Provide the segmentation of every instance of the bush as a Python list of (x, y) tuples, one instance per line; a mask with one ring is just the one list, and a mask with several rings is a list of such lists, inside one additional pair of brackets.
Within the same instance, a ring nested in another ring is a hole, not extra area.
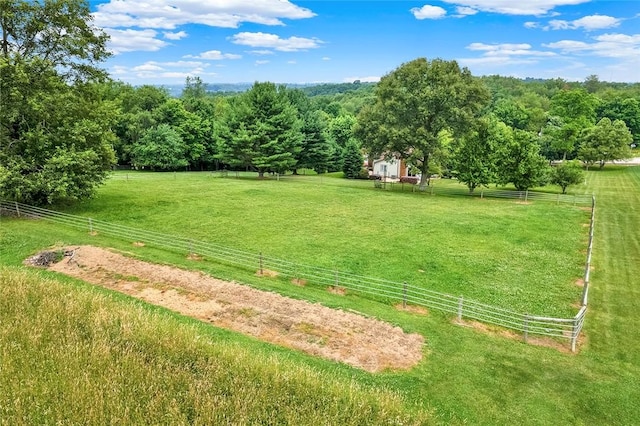
[(369, 173), (367, 169), (366, 168), (362, 168), (360, 171), (358, 178), (359, 179), (369, 179)]
[(400, 178), (400, 182), (403, 183), (408, 183), (413, 185), (417, 184), (419, 180), (417, 176), (403, 176), (401, 177)]

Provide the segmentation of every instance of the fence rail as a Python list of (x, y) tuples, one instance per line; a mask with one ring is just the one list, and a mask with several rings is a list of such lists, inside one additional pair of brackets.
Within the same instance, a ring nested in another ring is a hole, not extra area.
[(258, 270), (262, 275), (272, 271), (291, 279), (302, 280), (318, 285), (329, 286), (350, 291), (365, 297), (369, 296), (405, 305), (410, 304), (444, 312), (456, 316), (458, 320), (473, 320), (513, 330), (522, 334), (525, 341), (532, 335), (569, 339), (572, 351), (576, 350), (577, 340), (583, 326), (586, 309), (588, 275), (591, 253), (594, 213), (592, 219), (583, 301), (583, 305), (574, 318), (551, 318), (520, 313), (456, 296), (433, 291), (401, 282), (397, 282), (292, 262), (267, 256), (260, 253), (250, 252), (196, 240), (144, 230), (14, 202), (0, 201), (0, 215), (5, 214), (41, 219), (60, 225), (87, 231), (92, 234), (101, 234), (131, 241), (140, 241), (158, 248), (199, 255), (225, 264)]
[[(478, 198), (499, 198), (517, 200), (524, 202), (533, 201), (545, 201), (549, 202), (587, 206), (591, 205), (593, 196), (589, 194), (554, 194), (535, 191), (523, 191), (482, 188), (477, 189), (472, 193), (465, 187), (461, 185), (459, 187), (449, 186), (440, 186), (436, 183), (425, 187), (423, 192), (430, 195), (455, 196), (464, 196)], [(390, 190), (405, 190), (405, 186), (415, 192), (420, 191), (419, 186), (408, 183), (374, 181), (374, 188)]]

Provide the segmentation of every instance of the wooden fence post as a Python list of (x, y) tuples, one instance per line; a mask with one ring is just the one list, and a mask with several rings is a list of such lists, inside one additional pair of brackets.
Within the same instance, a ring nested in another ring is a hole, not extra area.
[(88, 218), (89, 229), (89, 233), (92, 234), (93, 234), (93, 230), (92, 219), (90, 218)]
[(20, 211), (17, 200), (15, 203), (15, 207), (16, 211), (18, 217), (20, 217)]
[(524, 327), (523, 329), (524, 333), (523, 337), (525, 344), (528, 340), (529, 316), (528, 314), (525, 314), (524, 321)]
[(261, 251), (259, 254), (259, 268), (260, 274), (262, 277), (263, 273), (263, 256)]
[(528, 190), (526, 190), (525, 193), (525, 202), (529, 201), (528, 200)]
[(462, 321), (463, 311), (463, 296), (460, 296), (458, 303), (458, 321)]

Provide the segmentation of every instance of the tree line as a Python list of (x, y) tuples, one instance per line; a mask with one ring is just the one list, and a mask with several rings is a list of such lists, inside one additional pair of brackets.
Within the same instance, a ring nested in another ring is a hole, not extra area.
[[(213, 94), (199, 77), (187, 77), (181, 96), (175, 99), (160, 87), (145, 85), (136, 87), (110, 79), (99, 64), (110, 55), (105, 46), (108, 36), (92, 24), (87, 1), (41, 2), (2, 0), (0, 55), (0, 197), (39, 204), (90, 197), (116, 164), (152, 170), (208, 170), (231, 169), (253, 170), (260, 175), (311, 169), (318, 173), (344, 171), (347, 178), (368, 177), (362, 158), (396, 158), (405, 160), (413, 171), (422, 175), (421, 188), (432, 173), (447, 173), (457, 178), (472, 190), (480, 186), (513, 184), (519, 190), (554, 182), (564, 189), (579, 180), (582, 165), (603, 167), (607, 161), (631, 157), (631, 147), (640, 142), (640, 85), (602, 82), (592, 75), (580, 83), (561, 80), (524, 80), (500, 76), (476, 77), (453, 61), (420, 58), (401, 65), (374, 84), (355, 82), (293, 89), (267, 82), (258, 82), (242, 93)], [(551, 168), (553, 161), (562, 165)]]

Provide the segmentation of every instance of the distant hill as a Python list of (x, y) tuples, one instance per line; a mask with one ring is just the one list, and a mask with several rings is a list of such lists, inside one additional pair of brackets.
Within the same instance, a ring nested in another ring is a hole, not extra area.
[[(352, 83), (308, 83), (304, 84), (296, 83), (284, 83), (289, 88), (297, 88), (301, 90), (311, 97), (316, 96), (341, 94), (375, 86), (375, 83), (363, 83), (356, 81)], [(217, 94), (230, 93), (228, 94), (243, 92), (251, 88), (254, 83), (206, 83), (208, 92)], [(185, 85), (156, 85), (166, 89), (171, 97), (180, 97), (180, 96)]]

